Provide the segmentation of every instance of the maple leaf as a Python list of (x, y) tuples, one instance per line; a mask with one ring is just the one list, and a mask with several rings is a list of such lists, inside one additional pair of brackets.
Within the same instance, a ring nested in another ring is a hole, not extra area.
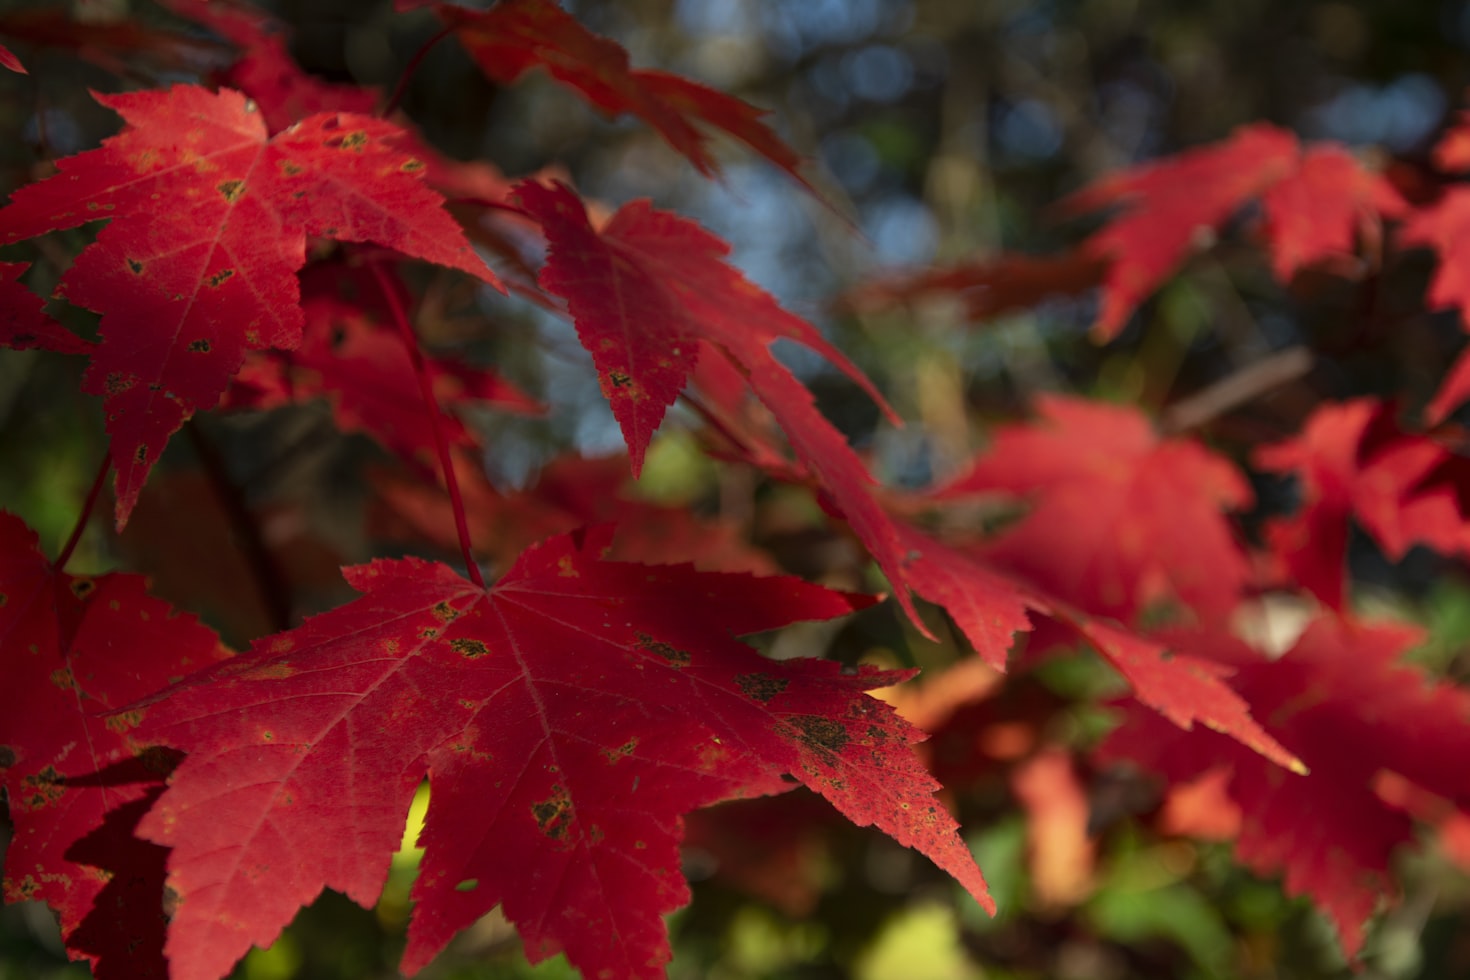
[[(874, 480), (843, 438), (816, 409), (811, 392), (774, 358), (769, 345), (783, 337), (821, 353), (863, 388), (896, 424), (898, 420), (869, 381), (807, 321), (792, 315), (725, 261), (729, 246), (693, 222), (636, 200), (619, 209), (600, 231), (594, 230), (578, 197), (566, 186), (525, 183), (516, 191), (525, 209), (543, 225), (551, 248), (540, 278), (545, 289), (566, 299), (582, 343), (592, 355), (605, 394), (624, 433), (634, 474), (639, 474), (647, 441), (698, 360), (701, 339), (717, 346), (742, 370), (752, 391), (772, 411), (797, 454), (854, 529), (892, 582), (902, 581), (901, 557), (896, 530), (868, 489)], [(905, 590), (897, 598), (921, 630), (925, 630)]]
[[(66, 944), (74, 956), (92, 961), (99, 977), (163, 976), (162, 858), (154, 847), (132, 840), (129, 825), (159, 790), (170, 760), (145, 748), (98, 715), (155, 692), (184, 675), (225, 655), (211, 631), (146, 594), (142, 576), (119, 574), (78, 578), (56, 571), (39, 550), (36, 537), (17, 517), (0, 511), (0, 663), (6, 682), (0, 686), (0, 772), (15, 833), (5, 854), (5, 901), (43, 900), (58, 912)], [(103, 847), (86, 843), (97, 833), (112, 843)]]
[(1470, 276), (1464, 271), (1470, 255), (1470, 186), (1452, 186), (1435, 203), (1417, 210), (1405, 219), (1400, 230), (1400, 241), (1406, 245), (1418, 245), (1434, 248), (1439, 260), (1428, 294), (1428, 303), (1433, 309), (1455, 308), (1459, 310), (1463, 328), (1470, 332)]
[(21, 350), (34, 348), (70, 354), (89, 354), (95, 345), (72, 333), (43, 313), (43, 301), (19, 282), (19, 278), (29, 267), (28, 263), (0, 263), (0, 346)]
[(1394, 408), (1369, 398), (1317, 408), (1298, 437), (1258, 449), (1253, 462), (1265, 470), (1296, 474), (1301, 481), (1303, 503), (1296, 515), (1268, 523), (1267, 536), (1271, 549), (1291, 578), (1335, 610), (1344, 608), (1348, 518), (1355, 517), (1392, 560), (1401, 559), (1414, 544), (1422, 544), (1446, 554), (1470, 553), (1470, 509), (1463, 500), (1463, 489), (1470, 474), (1470, 462), (1454, 454), (1431, 438), (1403, 431), (1394, 420)]
[(225, 668), (197, 675), (138, 708), (145, 729), (138, 733), (189, 753), (138, 833), (171, 848), (169, 883), (181, 898), (166, 947), (174, 980), (214, 980), (254, 943), (266, 943), (325, 885), (366, 906), (379, 894), (415, 787), (428, 774), (432, 789), (404, 968), (411, 973), (426, 964), (457, 931), (497, 904), (518, 927), (533, 962), (561, 948), (588, 975), (659, 977), (670, 953), (659, 916), (689, 899), (677, 865), (682, 813), (719, 800), (779, 791), (787, 772), (824, 796), (855, 824), (871, 824), (928, 855), (989, 907), (983, 881), (910, 745), (922, 735), (864, 692), (909, 676), (866, 668), (848, 674), (832, 661), (767, 661), (732, 636), (844, 613), (869, 601), (790, 579), (696, 572), (688, 566), (642, 566), (601, 560), (610, 528), (530, 548), (498, 585), (483, 591), (436, 562), (381, 560), (346, 571), (362, 598), (259, 643)]
[(417, 173), (423, 166), (397, 149), (398, 127), (380, 120), (342, 114), (317, 115), (270, 139), (259, 113), (237, 92), (177, 86), (169, 90), (96, 97), (122, 115), (129, 126), (101, 147), (57, 162), (61, 173), (18, 190), (0, 214), (0, 241), (9, 243), (106, 217), (109, 223), (66, 273), (58, 292), (73, 302), (102, 313), (101, 340), (84, 380), (84, 390), (103, 396), (117, 487), (116, 519), (121, 527), (169, 436), (196, 410), (215, 405), (248, 349), (297, 347), (303, 327), (295, 272), (304, 265), (307, 233), (356, 243), (370, 241), (496, 282)]
[(1086, 242), (1087, 248), (1112, 262), (1104, 278), (1102, 308), (1092, 330), (1103, 340), (1116, 336), (1137, 304), (1178, 268), (1191, 250), (1210, 243), (1215, 229), (1226, 221), (1244, 202), (1290, 172), (1299, 150), (1294, 135), (1264, 123), (1240, 128), (1225, 142), (1180, 153), (1163, 161), (1108, 176), (1065, 199), (1058, 207), (1072, 213), (1088, 213), (1118, 202), (1127, 210)]
[(1033, 501), (1030, 511), (983, 550), (991, 563), (1017, 573), (1046, 592), (1091, 612), (1130, 621), (1156, 601), (1176, 599), (1205, 618), (1221, 618), (1232, 612), (1248, 576), (1248, 564), (1222, 511), (1245, 509), (1254, 499), (1248, 483), (1230, 462), (1190, 440), (1160, 439), (1145, 416), (1136, 409), (1047, 395), (1037, 400), (1041, 423), (999, 427), (992, 446), (967, 471), (931, 495), (940, 502), (993, 491), (1023, 496)]
[(1376, 248), (1383, 217), (1400, 217), (1408, 207), (1384, 179), (1362, 168), (1346, 150), (1329, 143), (1302, 150), (1293, 134), (1265, 123), (1238, 128), (1229, 139), (1104, 178), (1060, 202), (1060, 209), (1077, 215), (1119, 203), (1125, 212), (1086, 241), (1084, 248), (1112, 263), (1104, 277), (1102, 307), (1093, 329), (1103, 341), (1115, 337), (1139, 303), (1178, 268), (1190, 252), (1212, 245), (1216, 231), (1250, 199), (1264, 193), (1269, 243), (1277, 276), (1285, 282), (1302, 266), (1333, 260), (1341, 267), (1357, 236)]
[(626, 49), (612, 40), (591, 33), (552, 0), (505, 0), (487, 11), (472, 11), (447, 3), (429, 4), (452, 30), (486, 76), (501, 84), (511, 84), (538, 66), (608, 115), (634, 114), (653, 127), (675, 149), (685, 156), (702, 174), (713, 175), (719, 169), (699, 124), (724, 132), (742, 142), (811, 190), (811, 186), (797, 171), (802, 159), (760, 119), (766, 112), (732, 96), (665, 71), (632, 69)]
[(1182, 729), (1190, 730), (1196, 721), (1232, 738), (1281, 767), (1297, 770), (1302, 765), (1251, 717), (1251, 706), (1225, 682), (1231, 671), (1180, 647), (1172, 646), (1090, 615), (992, 566), (984, 550), (968, 551), (933, 540), (911, 528), (903, 528), (902, 539), (907, 552), (905, 583), (920, 595), (946, 609), (984, 662), (995, 670), (1005, 670), (1014, 632), (1031, 630), (1030, 613), (1045, 615), (1094, 647), (1128, 681), (1134, 697)]
[[(323, 262), (309, 267), (301, 276), (304, 327), (301, 347), (289, 352), (251, 352), (227, 399), (228, 406), (263, 410), (327, 396), (340, 429), (367, 433), (433, 480), (438, 470), (432, 417), (424, 402), (410, 356), (392, 318), (375, 274), (366, 267)], [(425, 366), (433, 385), (439, 428), (452, 446), (474, 446), (478, 441), (457, 415), (445, 410), (478, 403), (521, 414), (538, 414), (543, 408), (526, 394), (487, 370), (477, 369), (456, 360), (425, 357)], [(408, 309), (413, 301), (404, 282), (390, 272), (380, 269), (394, 291), (399, 309)]]
[(1299, 269), (1331, 260), (1344, 261), (1352, 258), (1357, 240), (1376, 259), (1382, 236), (1381, 221), (1386, 217), (1401, 217), (1409, 211), (1407, 205), (1385, 178), (1362, 167), (1351, 153), (1341, 147), (1329, 144), (1307, 148), (1294, 171), (1265, 191), (1266, 234), (1271, 245), (1273, 271), (1280, 282), (1288, 282)]
[(1234, 846), (1238, 859), (1261, 874), (1283, 873), (1288, 894), (1308, 896), (1333, 920), (1349, 957), (1361, 950), (1364, 922), (1392, 890), (1391, 851), (1414, 840), (1412, 822), (1403, 811), (1385, 802), (1375, 789), (1380, 774), (1392, 773), (1462, 806), (1470, 802), (1470, 783), (1458, 762), (1470, 748), (1464, 719), (1470, 712), (1470, 693), (1442, 683), (1429, 684), (1420, 672), (1400, 665), (1400, 654), (1423, 638), (1418, 629), (1401, 625), (1365, 625), (1324, 615), (1313, 621), (1291, 650), (1277, 660), (1267, 660), (1229, 636), (1215, 635), (1190, 639), (1189, 646), (1235, 668), (1235, 685), (1282, 742), (1311, 768), (1309, 774), (1292, 776), (1208, 732), (1183, 733), (1160, 726), (1154, 717), (1132, 710), (1099, 750), (1104, 758), (1132, 760), (1178, 784), (1222, 769), (1228, 773), (1227, 794), (1241, 810), (1241, 827)]

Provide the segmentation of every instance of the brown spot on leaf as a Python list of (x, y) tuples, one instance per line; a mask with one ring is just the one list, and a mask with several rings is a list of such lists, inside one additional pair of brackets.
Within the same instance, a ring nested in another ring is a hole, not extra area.
[(691, 661), (691, 654), (687, 651), (681, 650), (667, 643), (660, 641), (645, 633), (637, 633), (636, 637), (640, 648), (661, 658), (676, 668), (681, 668), (688, 665)]
[(609, 382), (613, 388), (620, 389), (629, 386), (632, 382), (631, 377), (624, 373), (616, 371), (611, 371), (608, 376)]
[(52, 766), (47, 766), (38, 773), (25, 777), (22, 781), (22, 788), (19, 795), (24, 805), (31, 809), (38, 809), (61, 800), (65, 796), (64, 779), (61, 773)]
[(235, 275), (235, 269), (223, 269), (207, 279), (206, 281), (209, 286), (217, 288)]
[(410, 158), (401, 165), (400, 170), (407, 173), (413, 173), (423, 170), (425, 166), (424, 162), (417, 159)]
[(538, 826), (545, 835), (554, 840), (561, 840), (566, 836), (570, 822), (571, 802), (566, 790), (562, 785), (556, 783), (553, 787), (553, 794), (549, 799), (533, 804), (532, 812)]
[(14, 765), (17, 761), (17, 755), (15, 751), (12, 747), (5, 745), (0, 745), (0, 768), (8, 768)]
[(337, 144), (343, 149), (355, 151), (359, 151), (368, 143), (368, 137), (365, 131), (360, 130), (344, 135)]
[(432, 608), (432, 614), (446, 624), (455, 620), (459, 616), (459, 612), (452, 607), (447, 601), (441, 601)]
[(120, 394), (130, 389), (134, 383), (133, 379), (119, 372), (108, 373), (103, 385), (105, 394), (111, 396)]
[(89, 578), (78, 578), (73, 580), (70, 586), (71, 591), (77, 598), (84, 599), (94, 591), (96, 587), (95, 582)]
[(789, 683), (788, 679), (773, 677), (767, 674), (755, 673), (739, 675), (735, 678), (737, 684), (745, 695), (758, 702), (765, 703), (784, 691)]
[(487, 645), (481, 641), (469, 638), (457, 638), (450, 641), (449, 646), (456, 652), (467, 658), (473, 659), (487, 655), (490, 651)]
[(304, 168), (288, 160), (280, 160), (279, 165), (283, 175), (290, 177), (299, 175), (304, 172)]
[(108, 730), (118, 734), (124, 733), (136, 727), (142, 721), (144, 714), (142, 710), (132, 710), (109, 716), (105, 719), (104, 725)]
[(622, 745), (614, 749), (602, 749), (602, 755), (611, 763), (616, 763), (632, 754), (640, 743), (638, 737), (633, 737)]
[(795, 716), (791, 722), (802, 731), (801, 741), (813, 749), (839, 753), (844, 749), (849, 739), (847, 729), (841, 723), (830, 718), (814, 715)]
[(136, 275), (141, 275), (144, 269), (144, 263), (130, 258), (125, 258), (125, 262), (132, 273)]
[(148, 448), (146, 444), (139, 444), (134, 454), (134, 462), (138, 464), (144, 464), (146, 461)]
[(230, 180), (218, 184), (217, 188), (229, 203), (234, 203), (243, 193), (245, 182), (242, 180)]
[(211, 351), (211, 346), (208, 340), (204, 339), (198, 339), (188, 344), (188, 351), (196, 353), (207, 353)]
[(54, 686), (61, 690), (73, 690), (76, 686), (75, 678), (70, 670), (65, 667), (59, 667), (51, 672), (50, 679)]
[(439, 629), (430, 627), (425, 629), (419, 633), (419, 638), (425, 640), (434, 640), (439, 634)]

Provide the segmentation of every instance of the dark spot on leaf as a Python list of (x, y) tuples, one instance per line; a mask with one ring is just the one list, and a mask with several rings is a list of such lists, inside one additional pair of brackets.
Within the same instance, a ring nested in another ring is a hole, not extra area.
[(797, 777), (789, 773), (782, 773), (780, 779), (784, 782), (795, 784), (799, 783), (800, 781)]
[(411, 173), (419, 171), (424, 169), (425, 165), (422, 161), (411, 158), (403, 163), (400, 168), (401, 171)]
[(569, 826), (569, 815), (571, 808), (571, 802), (564, 787), (557, 783), (553, 788), (552, 798), (533, 804), (531, 810), (538, 826), (546, 836), (556, 841), (565, 837)]
[(425, 640), (432, 640), (438, 637), (440, 631), (436, 628), (427, 628), (420, 632), (419, 637)]
[(20, 795), (25, 805), (32, 809), (38, 809), (61, 800), (65, 794), (64, 779), (61, 773), (52, 766), (48, 765), (38, 773), (24, 778)]
[(454, 609), (447, 601), (441, 601), (432, 608), (432, 613), (445, 624), (453, 621), (459, 616), (459, 612)]
[(15, 751), (12, 747), (4, 745), (0, 745), (0, 768), (7, 768), (13, 766), (17, 761), (17, 755)]
[(792, 718), (792, 723), (802, 731), (801, 741), (812, 748), (838, 753), (844, 749), (849, 739), (847, 729), (841, 723), (830, 718), (814, 715), (805, 715)]
[(136, 275), (141, 275), (145, 266), (142, 262), (129, 258), (125, 258), (125, 261), (132, 273)]
[(134, 385), (134, 380), (119, 372), (111, 372), (104, 381), (104, 393), (110, 396), (120, 394), (130, 389)]
[(97, 586), (91, 578), (76, 578), (71, 582), (70, 589), (75, 596), (79, 598), (84, 598), (91, 594)]
[(368, 141), (368, 135), (363, 131), (355, 131), (340, 138), (339, 146), (343, 149), (356, 151), (360, 151), (365, 146)]
[(611, 763), (615, 763), (631, 755), (639, 743), (638, 737), (633, 737), (622, 745), (614, 749), (603, 749), (601, 754)]
[(59, 667), (51, 672), (49, 678), (52, 684), (61, 690), (72, 690), (76, 688), (75, 678), (70, 670), (65, 667)]
[(636, 637), (640, 647), (646, 651), (660, 657), (675, 667), (687, 666), (691, 660), (690, 653), (658, 640), (647, 634), (637, 632)]
[(245, 184), (244, 180), (230, 180), (217, 185), (217, 190), (219, 190), (228, 202), (233, 203), (242, 195)]
[(235, 275), (235, 269), (225, 269), (218, 272), (207, 280), (207, 284), (211, 287), (218, 287)]
[(468, 658), (473, 659), (487, 655), (489, 650), (486, 644), (478, 640), (467, 638), (457, 638), (450, 641), (449, 646), (456, 652)]
[(608, 374), (609, 382), (613, 388), (618, 389), (626, 387), (633, 382), (630, 376), (621, 372), (613, 371)]
[(188, 346), (188, 351), (198, 353), (207, 353), (211, 351), (211, 346), (208, 340), (202, 339), (191, 342)]
[(162, 902), (162, 911), (164, 916), (172, 920), (183, 900), (177, 890), (170, 886), (166, 885), (163, 891)]
[(147, 458), (147, 444), (139, 444), (134, 454), (134, 462), (140, 464), (145, 463)]
[(283, 160), (278, 164), (284, 176), (295, 176), (304, 172), (304, 168), (288, 160)]
[(760, 703), (766, 703), (786, 689), (789, 683), (788, 679), (773, 677), (767, 674), (755, 673), (739, 675), (735, 679), (737, 684), (746, 696)]
[(454, 886), (454, 890), (458, 892), (469, 892), (478, 888), (479, 884), (478, 879), (472, 878), (460, 881)]

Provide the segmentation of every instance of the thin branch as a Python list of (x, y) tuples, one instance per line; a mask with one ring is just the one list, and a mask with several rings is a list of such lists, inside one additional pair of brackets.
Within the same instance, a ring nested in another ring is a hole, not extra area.
[(446, 26), (419, 47), (404, 70), (393, 92), (378, 114), (379, 118), (386, 118), (397, 108), (405, 94), (407, 87), (422, 61), (433, 47), (452, 32), (453, 26)]
[(63, 570), (76, 548), (89, 522), (111, 466), (110, 456), (105, 455), (88, 492), (75, 525), (53, 564), (53, 568), (58, 571)]
[(1310, 350), (1302, 346), (1293, 346), (1267, 356), (1233, 373), (1187, 398), (1173, 404), (1164, 412), (1160, 427), (1167, 433), (1176, 434), (1195, 428), (1269, 391), (1306, 374), (1312, 368), (1314, 359)]
[(441, 423), (439, 407), (425, 361), (416, 336), (394, 289), (378, 261), (368, 261), (368, 266), (382, 294), (412, 363), (424, 402), (449, 496), (463, 558), (470, 578), (478, 587), (485, 588), (485, 582), (473, 555), (465, 508), (449, 448)]

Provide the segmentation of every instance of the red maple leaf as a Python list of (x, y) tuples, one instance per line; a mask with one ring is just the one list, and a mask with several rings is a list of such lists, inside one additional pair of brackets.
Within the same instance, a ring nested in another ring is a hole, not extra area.
[(1133, 760), (1179, 784), (1223, 768), (1228, 774), (1227, 792), (1243, 813), (1235, 854), (1261, 874), (1283, 873), (1288, 893), (1307, 895), (1333, 919), (1349, 956), (1361, 949), (1365, 921), (1393, 890), (1390, 852), (1415, 840), (1409, 815), (1385, 802), (1376, 789), (1381, 773), (1393, 773), (1463, 807), (1470, 803), (1470, 783), (1460, 762), (1470, 750), (1464, 719), (1470, 715), (1470, 694), (1445, 684), (1429, 684), (1420, 672), (1400, 665), (1400, 654), (1423, 638), (1416, 628), (1399, 625), (1364, 625), (1325, 616), (1314, 621), (1289, 652), (1273, 662), (1224, 635), (1191, 638), (1188, 645), (1235, 669), (1234, 684), (1276, 736), (1311, 769), (1307, 775), (1291, 775), (1209, 732), (1182, 733), (1160, 725), (1155, 717), (1132, 709), (1101, 749), (1106, 758)]
[(71, 301), (102, 313), (102, 339), (84, 380), (84, 390), (104, 397), (116, 476), (118, 524), (122, 525), (169, 436), (196, 410), (215, 405), (248, 349), (298, 346), (303, 325), (295, 273), (305, 264), (306, 235), (375, 243), (496, 282), (418, 174), (423, 165), (398, 150), (399, 128), (380, 120), (343, 114), (318, 115), (271, 139), (259, 113), (237, 92), (178, 86), (168, 90), (97, 97), (123, 115), (129, 126), (95, 150), (59, 161), (60, 174), (18, 190), (0, 216), (0, 241), (9, 243), (106, 217), (110, 222), (67, 272), (58, 291)]
[(1062, 201), (1059, 207), (1073, 213), (1087, 213), (1120, 202), (1126, 211), (1087, 241), (1087, 247), (1112, 263), (1104, 279), (1102, 308), (1093, 329), (1101, 339), (1110, 339), (1119, 332), (1136, 306), (1180, 266), (1190, 251), (1213, 243), (1214, 233), (1244, 202), (1290, 172), (1299, 150), (1294, 135), (1265, 123), (1241, 128), (1223, 143), (1187, 151), (1159, 162), (1110, 175)]
[[(16, 517), (0, 511), (0, 664), (6, 682), (0, 686), (0, 772), (15, 833), (5, 854), (5, 901), (42, 900), (55, 908), (70, 952), (93, 962), (99, 977), (163, 976), (162, 851), (131, 838), (131, 826), (160, 788), (172, 760), (144, 748), (99, 715), (155, 692), (193, 670), (220, 659), (224, 654), (211, 631), (146, 594), (142, 576), (121, 574), (77, 578), (57, 571), (40, 552), (35, 535)], [(103, 848), (85, 843), (99, 833), (113, 843)]]
[(632, 69), (627, 51), (616, 42), (590, 32), (552, 0), (505, 0), (487, 11), (473, 11), (448, 3), (431, 4), (488, 78), (503, 84), (512, 84), (532, 69), (542, 68), (608, 115), (634, 114), (648, 123), (703, 174), (715, 174), (719, 170), (700, 125), (722, 131), (742, 142), (811, 189), (797, 171), (802, 159), (761, 120), (765, 112), (735, 97), (667, 72)]
[(1209, 620), (1231, 613), (1248, 577), (1248, 564), (1222, 511), (1244, 509), (1254, 501), (1248, 482), (1230, 462), (1190, 440), (1160, 439), (1145, 416), (1133, 408), (1047, 395), (1038, 401), (1041, 423), (999, 427), (992, 445), (968, 471), (935, 492), (932, 498), (943, 501), (996, 491), (1033, 500), (1030, 511), (984, 550), (988, 559), (1056, 597), (1090, 612), (1130, 621), (1152, 604), (1175, 599)]
[(1399, 238), (1404, 244), (1431, 247), (1437, 252), (1439, 263), (1430, 285), (1427, 302), (1433, 309), (1458, 308), (1463, 327), (1470, 332), (1470, 276), (1465, 270), (1470, 258), (1470, 187), (1461, 185), (1449, 188), (1437, 202), (1416, 211), (1405, 220)]
[(1470, 463), (1429, 437), (1403, 431), (1395, 421), (1393, 407), (1368, 398), (1325, 406), (1313, 413), (1298, 437), (1257, 450), (1254, 462), (1263, 469), (1297, 474), (1302, 483), (1302, 506), (1294, 516), (1269, 523), (1266, 533), (1272, 550), (1292, 579), (1335, 609), (1344, 608), (1348, 519), (1354, 516), (1391, 559), (1398, 560), (1415, 544), (1423, 544), (1446, 554), (1470, 553), (1470, 502), (1465, 501), (1462, 488), (1470, 485)]
[[(693, 222), (638, 200), (622, 207), (600, 231), (594, 230), (578, 197), (567, 187), (524, 183), (517, 192), (524, 207), (545, 228), (551, 248), (541, 278), (544, 288), (566, 299), (584, 347), (592, 354), (603, 389), (623, 430), (636, 476), (649, 438), (695, 364), (702, 340), (725, 352), (782, 427), (798, 457), (849, 522), (892, 582), (902, 581), (901, 553), (895, 528), (871, 494), (872, 477), (846, 441), (816, 409), (812, 395), (769, 350), (775, 339), (788, 338), (822, 354), (861, 386), (894, 420), (898, 421), (871, 383), (807, 321), (792, 315), (725, 261), (729, 246)], [(904, 589), (897, 599), (924, 630)]]
[(1361, 236), (1372, 248), (1378, 242), (1382, 217), (1399, 217), (1407, 208), (1388, 182), (1361, 167), (1347, 151), (1329, 143), (1302, 150), (1293, 134), (1265, 123), (1239, 128), (1228, 140), (1104, 178), (1061, 202), (1060, 208), (1071, 213), (1088, 213), (1118, 203), (1125, 212), (1088, 240), (1084, 247), (1112, 263), (1104, 278), (1102, 308), (1093, 329), (1102, 340), (1114, 338), (1137, 305), (1181, 265), (1190, 252), (1211, 245), (1219, 228), (1253, 197), (1266, 194), (1267, 234), (1276, 273), (1285, 282), (1302, 266), (1350, 256), (1355, 238)]
[(1117, 669), (1131, 687), (1134, 697), (1179, 727), (1189, 731), (1196, 721), (1232, 738), (1280, 766), (1296, 770), (1301, 764), (1252, 718), (1250, 705), (1225, 681), (1232, 671), (1201, 657), (1191, 655), (1188, 647), (1172, 646), (1090, 615), (1025, 583), (990, 565), (983, 551), (970, 552), (931, 539), (910, 528), (903, 529), (907, 585), (923, 597), (945, 608), (979, 655), (991, 667), (1004, 671), (1014, 632), (1031, 630), (1030, 612), (1049, 617), (1092, 646)]
[(19, 278), (30, 266), (26, 263), (0, 263), (0, 346), (20, 350), (36, 348), (70, 354), (89, 354), (95, 345), (71, 333), (43, 312), (43, 301), (19, 282)]
[(1383, 218), (1404, 216), (1408, 207), (1395, 189), (1381, 176), (1363, 168), (1352, 154), (1340, 146), (1328, 144), (1309, 148), (1302, 155), (1295, 170), (1271, 187), (1265, 194), (1266, 232), (1271, 248), (1274, 274), (1282, 282), (1289, 282), (1300, 268), (1331, 261), (1351, 270), (1355, 246), (1360, 243), (1375, 262), (1381, 243)]
[(609, 530), (554, 539), (528, 551), (495, 587), (482, 591), (440, 564), (381, 560), (346, 573), (363, 598), (264, 640), (224, 669), (197, 675), (140, 708), (146, 735), (189, 753), (139, 832), (171, 847), (169, 884), (181, 898), (166, 947), (174, 980), (217, 979), (253, 943), (264, 944), (326, 885), (365, 905), (377, 899), (417, 784), (427, 774), (433, 789), (404, 969), (420, 969), (460, 929), (497, 904), (519, 928), (533, 962), (562, 948), (576, 967), (592, 975), (659, 977), (670, 953), (660, 915), (688, 901), (677, 853), (683, 812), (715, 801), (778, 791), (787, 772), (826, 797), (853, 822), (873, 825), (930, 856), (988, 907), (985, 885), (910, 745), (922, 735), (862, 692), (909, 676), (866, 668), (847, 674), (831, 661), (767, 661), (732, 636), (847, 612), (868, 601), (787, 578), (696, 572), (688, 566), (641, 566), (601, 560)]
[[(366, 267), (323, 262), (309, 267), (301, 276), (304, 331), (300, 348), (287, 352), (251, 352), (227, 397), (230, 407), (268, 409), (327, 396), (340, 429), (367, 433), (432, 479), (438, 470), (431, 415), (424, 402), (404, 340), (393, 324), (378, 278)], [(538, 414), (543, 408), (526, 394), (487, 370), (477, 369), (457, 360), (425, 357), (425, 365), (435, 389), (437, 423), (452, 446), (472, 446), (478, 441), (457, 415), (445, 410), (478, 403), (521, 414)], [(382, 272), (396, 295), (397, 309), (409, 309), (413, 300), (405, 284), (389, 271)]]

